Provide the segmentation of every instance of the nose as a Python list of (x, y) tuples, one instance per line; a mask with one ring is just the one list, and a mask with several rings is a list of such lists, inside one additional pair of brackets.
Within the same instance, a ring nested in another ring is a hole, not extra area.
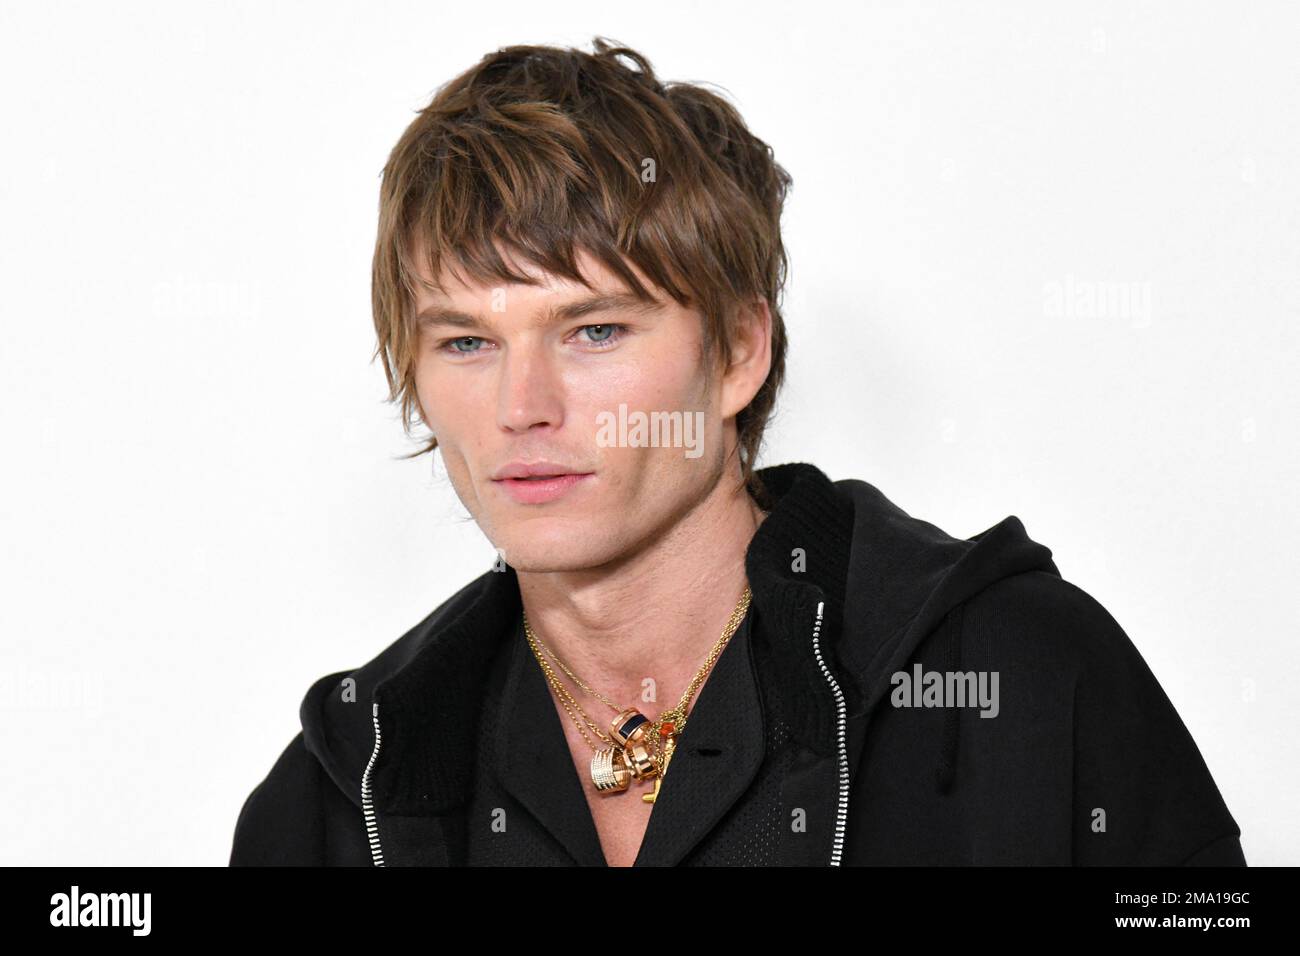
[(498, 422), (504, 430), (522, 433), (539, 426), (558, 428), (563, 424), (563, 385), (557, 370), (539, 345), (525, 344), (510, 349), (500, 367)]

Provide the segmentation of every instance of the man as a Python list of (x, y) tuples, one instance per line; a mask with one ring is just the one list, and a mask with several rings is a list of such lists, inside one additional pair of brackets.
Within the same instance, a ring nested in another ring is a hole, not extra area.
[(302, 729), (241, 809), (231, 864), (438, 865), (1244, 864), (1239, 833), (1193, 740), (1128, 637), (1099, 603), (1060, 577), (1050, 553), (1012, 516), (966, 540), (907, 514), (864, 480), (832, 480), (812, 464), (753, 467), (782, 380), (787, 342), (779, 302), (787, 265), (779, 221), (790, 178), (727, 102), (696, 86), (659, 83), (643, 56), (597, 39), (594, 53), (524, 45), (497, 51), (441, 89), (396, 144), (384, 173), (373, 281), (375, 325), (393, 400), (428, 429), (458, 496), (498, 553), (498, 560), (367, 665), (321, 677), (301, 703)]

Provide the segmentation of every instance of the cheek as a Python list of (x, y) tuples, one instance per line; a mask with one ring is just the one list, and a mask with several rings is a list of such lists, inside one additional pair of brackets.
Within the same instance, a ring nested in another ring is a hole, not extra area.
[(699, 400), (702, 382), (694, 366), (684, 361), (682, 356), (673, 351), (645, 349), (637, 351), (635, 356), (617, 364), (610, 363), (598, 369), (587, 368), (566, 380), (566, 391), (580, 406), (597, 411), (616, 411), (618, 404), (623, 401), (632, 409), (647, 411), (671, 411), (681, 409)]
[(463, 388), (455, 388), (447, 375), (438, 375), (435, 370), (426, 367), (417, 369), (414, 384), (424, 422), (435, 435), (441, 436), (445, 433), (449, 437), (454, 428), (448, 427), (464, 419), (464, 412), (468, 398)]

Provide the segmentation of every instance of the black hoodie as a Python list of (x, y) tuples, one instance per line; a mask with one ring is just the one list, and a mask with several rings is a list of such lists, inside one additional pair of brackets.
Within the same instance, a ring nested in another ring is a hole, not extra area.
[[(799, 463), (760, 470), (771, 510), (746, 551), (746, 569), (760, 626), (751, 637), (764, 714), (780, 714), (798, 750), (781, 782), (780, 802), (798, 837), (782, 836), (775, 861), (782, 865), (1244, 865), (1239, 830), (1184, 724), (1129, 638), (1102, 605), (1060, 576), (1048, 548), (1031, 540), (1015, 515), (966, 540), (907, 514), (864, 480), (832, 481), (813, 465)], [(467, 859), (467, 810), (472, 794), (483, 688), (503, 642), (516, 632), (521, 607), (516, 573), (509, 567), (482, 573), (366, 665), (321, 677), (307, 692), (300, 710), (302, 728), (245, 802), (237, 822), (230, 865), (463, 865)], [(980, 701), (941, 696), (961, 673), (993, 696)]]

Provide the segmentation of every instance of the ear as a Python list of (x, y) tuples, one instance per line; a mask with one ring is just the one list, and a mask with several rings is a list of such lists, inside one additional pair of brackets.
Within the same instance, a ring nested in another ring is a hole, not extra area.
[(723, 419), (733, 417), (749, 405), (767, 378), (771, 367), (771, 340), (772, 316), (766, 300), (758, 299), (740, 310), (733, 335), (730, 362), (724, 373), (721, 398)]

